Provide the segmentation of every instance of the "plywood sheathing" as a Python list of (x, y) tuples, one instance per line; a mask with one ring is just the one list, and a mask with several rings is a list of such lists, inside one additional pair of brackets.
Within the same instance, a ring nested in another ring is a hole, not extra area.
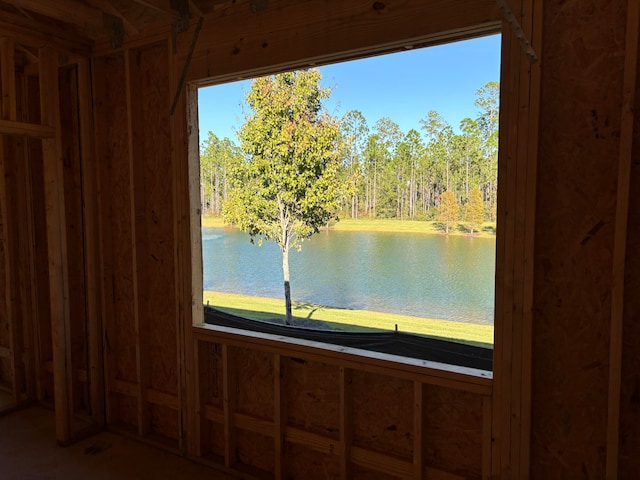
[[(141, 435), (159, 436), (177, 448), (180, 435), (179, 370), (176, 291), (173, 192), (174, 185), (169, 173), (172, 169), (171, 125), (167, 104), (169, 96), (168, 42), (160, 43), (95, 60), (96, 125), (108, 134), (98, 138), (98, 156), (100, 164), (100, 182), (105, 281), (106, 290), (105, 355), (107, 362), (107, 391), (114, 392), (113, 401), (121, 403), (123, 395), (135, 396), (137, 401), (137, 419), (132, 425)], [(106, 82), (106, 78), (124, 85), (116, 93)], [(111, 416), (115, 411), (123, 412), (119, 407), (109, 411), (109, 422), (120, 423), (120, 419)]]
[(101, 200), (100, 218), (104, 249), (104, 344), (108, 423), (117, 424), (124, 423), (137, 430), (137, 415), (133, 416), (126, 409), (131, 403), (124, 392), (116, 392), (118, 381), (137, 386), (136, 349), (137, 338), (134, 321), (132, 260), (131, 204), (129, 167), (128, 162), (129, 151), (126, 90), (122, 87), (113, 89), (113, 84), (125, 85), (124, 55), (95, 59), (93, 66), (95, 123), (96, 129), (103, 133), (97, 139), (97, 159), (99, 167), (99, 185)]
[[(177, 311), (175, 293), (175, 268), (173, 231), (173, 184), (167, 177), (172, 168), (170, 118), (166, 105), (170, 96), (168, 68), (168, 44), (165, 42), (129, 53), (130, 62), (131, 140), (133, 165), (137, 284), (138, 300), (138, 365), (140, 381), (145, 388), (175, 397), (174, 405), (178, 405), (177, 398), (179, 386), (177, 352)], [(167, 439), (178, 440), (178, 408), (165, 412), (167, 418), (160, 416), (148, 426), (150, 434), (162, 430)], [(151, 395), (144, 402), (154, 401)]]
[[(634, 122), (633, 137), (634, 141), (630, 177), (630, 188), (625, 273), (624, 310), (622, 356), (620, 412), (619, 449), (619, 461), (618, 470), (619, 478), (632, 478), (640, 469), (640, 457), (637, 453), (640, 449), (640, 377), (640, 353), (638, 347), (640, 343), (640, 298), (637, 293), (640, 289), (640, 228), (636, 228), (640, 223), (640, 160), (640, 120), (636, 117)], [(640, 112), (640, 83), (636, 77), (635, 100), (635, 112)], [(638, 62), (638, 71), (640, 71), (640, 62)]]
[(544, 15), (543, 56), (537, 203), (536, 207), (535, 284), (533, 320), (531, 476), (537, 478), (553, 473), (561, 478), (582, 472), (592, 478), (603, 478), (605, 474), (610, 314), (611, 272), (615, 209), (624, 41), (624, 14), (626, 2), (598, 0), (590, 2), (546, 2)]

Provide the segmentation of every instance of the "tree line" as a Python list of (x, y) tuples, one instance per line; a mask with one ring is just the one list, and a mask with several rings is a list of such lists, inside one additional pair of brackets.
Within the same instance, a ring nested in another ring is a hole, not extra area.
[[(462, 220), (472, 232), (479, 230), (484, 221), (496, 221), (499, 96), (499, 82), (489, 82), (477, 90), (475, 104), (477, 111), (475, 118), (463, 118), (457, 131), (436, 111), (430, 111), (419, 121), (420, 125), (405, 132), (390, 118), (384, 116), (371, 125), (359, 110), (347, 111), (341, 118), (330, 119), (337, 128), (338, 134), (331, 145), (339, 160), (337, 178), (340, 195), (337, 215), (346, 218), (393, 218), (405, 220), (434, 220), (440, 222), (445, 232)], [(248, 152), (243, 146), (228, 138), (220, 138), (211, 131), (201, 145), (201, 198), (203, 214), (219, 216), (231, 194), (234, 169), (256, 152)], [(246, 132), (246, 122), (238, 133)], [(326, 100), (331, 89), (324, 89)], [(259, 96), (261, 92), (253, 90), (253, 96)]]

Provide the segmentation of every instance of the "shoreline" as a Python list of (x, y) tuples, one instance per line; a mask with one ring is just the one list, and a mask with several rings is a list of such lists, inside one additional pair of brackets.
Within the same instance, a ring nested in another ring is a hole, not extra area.
[[(338, 330), (347, 331), (392, 331), (396, 329), (403, 332), (493, 348), (494, 326), (439, 319), (423, 318), (390, 313), (322, 306), (304, 302), (292, 301), (294, 317), (323, 322)], [(284, 299), (280, 299), (204, 290), (203, 295), (204, 305), (208, 305), (241, 317), (262, 321), (273, 321), (284, 317)]]
[[(340, 219), (339, 221), (322, 230), (339, 231), (391, 233), (413, 233), (430, 235), (453, 236), (458, 236), (472, 238), (489, 238), (496, 239), (496, 222), (484, 222), (482, 231), (471, 234), (462, 228), (462, 223), (460, 223), (447, 234), (436, 226), (437, 222), (433, 221), (411, 220), (381, 219)], [(225, 223), (222, 217), (201, 216), (201, 226), (204, 228), (236, 228), (226, 223)]]

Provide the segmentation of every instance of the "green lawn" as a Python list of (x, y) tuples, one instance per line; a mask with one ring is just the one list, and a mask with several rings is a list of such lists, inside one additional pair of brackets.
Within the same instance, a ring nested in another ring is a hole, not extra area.
[[(299, 318), (307, 318), (322, 321), (329, 324), (337, 330), (348, 331), (370, 331), (393, 330), (397, 327), (399, 331), (418, 334), (466, 343), (469, 343), (492, 348), (493, 342), (493, 326), (479, 325), (434, 319), (426, 319), (415, 317), (376, 312), (327, 307), (319, 305), (297, 302), (293, 302), (293, 316)], [(206, 291), (204, 291), (204, 303), (235, 315), (258, 320), (265, 320), (284, 317), (284, 299), (276, 299)]]
[[(329, 227), (331, 230), (340, 231), (360, 231), (381, 232), (434, 234), (445, 235), (439, 227), (437, 222), (431, 221), (418, 221), (387, 219), (342, 219)], [(225, 227), (225, 223), (221, 217), (208, 217), (202, 216), (202, 227)], [(495, 222), (485, 222), (481, 232), (473, 234), (477, 237), (495, 237), (495, 232), (496, 226)], [(469, 235), (461, 222), (455, 227), (450, 229), (450, 235)]]

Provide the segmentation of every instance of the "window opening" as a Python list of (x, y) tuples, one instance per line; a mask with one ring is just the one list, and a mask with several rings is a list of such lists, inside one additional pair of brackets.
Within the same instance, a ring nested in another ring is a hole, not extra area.
[[(495, 254), (498, 136), (500, 35), (492, 36), (202, 88), (197, 92), (200, 130), (200, 184), (205, 322), (477, 367), (491, 370), (495, 292)], [(293, 222), (306, 223), (306, 229), (282, 229)], [(290, 315), (287, 319), (286, 285), (290, 288)]]

